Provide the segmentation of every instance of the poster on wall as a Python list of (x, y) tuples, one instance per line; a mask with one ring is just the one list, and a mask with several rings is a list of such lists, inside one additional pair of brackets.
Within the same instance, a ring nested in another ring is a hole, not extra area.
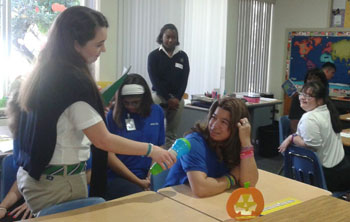
[(286, 74), (295, 84), (302, 85), (307, 70), (315, 68), (321, 68), (324, 63), (329, 62), (334, 63), (337, 69), (335, 75), (330, 81), (330, 88), (333, 89), (333, 93), (338, 94), (349, 93), (350, 87), (350, 31), (292, 31), (288, 33), (287, 58)]

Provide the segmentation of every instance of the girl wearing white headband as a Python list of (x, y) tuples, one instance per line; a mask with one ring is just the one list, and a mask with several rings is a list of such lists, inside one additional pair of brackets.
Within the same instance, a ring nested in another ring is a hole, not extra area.
[[(107, 116), (107, 126), (110, 132), (126, 138), (142, 142), (146, 142), (160, 146), (165, 143), (165, 137), (164, 116), (162, 108), (158, 105), (154, 104), (152, 98), (151, 93), (146, 81), (141, 75), (135, 74), (129, 74), (115, 95), (115, 105), (112, 107)], [(108, 181), (106, 199), (113, 199), (117, 198), (145, 190), (150, 190), (150, 180), (148, 177), (148, 172), (152, 161), (149, 157), (145, 156), (116, 155), (113, 153), (109, 153), (108, 158), (109, 169), (108, 172)]]

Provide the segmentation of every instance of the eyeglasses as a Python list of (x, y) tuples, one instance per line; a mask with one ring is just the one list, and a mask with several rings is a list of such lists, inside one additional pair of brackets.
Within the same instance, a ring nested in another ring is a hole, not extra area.
[(309, 95), (305, 93), (301, 93), (303, 92), (299, 93), (299, 98), (302, 97), (306, 99), (307, 100), (311, 100), (309, 99), (314, 98), (314, 96)]

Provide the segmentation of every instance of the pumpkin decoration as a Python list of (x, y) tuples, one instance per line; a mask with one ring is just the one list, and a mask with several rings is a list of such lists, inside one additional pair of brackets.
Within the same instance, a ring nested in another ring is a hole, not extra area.
[(250, 187), (250, 182), (246, 182), (243, 188), (236, 189), (230, 196), (228, 200), (226, 205), (226, 209), (230, 217), (235, 219), (239, 221), (244, 220), (252, 219), (260, 215), (264, 208), (264, 201), (262, 193), (257, 189), (253, 187)]

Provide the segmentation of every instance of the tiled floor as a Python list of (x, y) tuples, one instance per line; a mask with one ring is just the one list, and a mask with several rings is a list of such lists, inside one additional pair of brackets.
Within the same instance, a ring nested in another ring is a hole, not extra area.
[(257, 163), (258, 168), (261, 169), (274, 173), (278, 174), (283, 164), (283, 157), (280, 153), (278, 156), (268, 158), (260, 156), (256, 151), (255, 159)]

